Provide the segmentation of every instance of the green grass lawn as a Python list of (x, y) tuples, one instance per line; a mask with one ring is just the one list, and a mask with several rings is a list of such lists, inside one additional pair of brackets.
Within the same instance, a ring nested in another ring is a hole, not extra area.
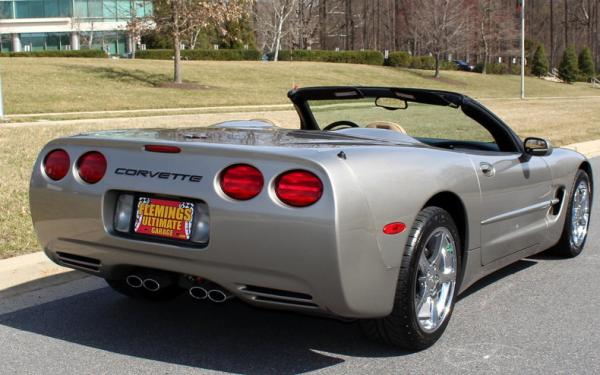
[[(172, 67), (169, 61), (38, 58), (0, 58), (0, 70), (4, 87), (5, 107), (8, 113), (32, 113), (217, 106), (287, 104), (286, 92), (295, 84), (302, 86), (319, 85), (375, 85), (436, 88), (462, 92), (481, 99), (513, 127), (521, 137), (535, 135), (549, 138), (554, 144), (561, 145), (600, 137), (600, 91), (583, 84), (571, 85), (552, 83), (533, 78), (527, 78), (528, 95), (542, 97), (569, 97), (573, 99), (501, 100), (489, 98), (516, 98), (519, 94), (519, 78), (515, 76), (500, 76), (444, 71), (440, 80), (431, 79), (431, 72), (406, 70), (373, 66), (300, 62), (296, 63), (228, 62), (184, 62), (185, 79), (212, 87), (205, 90), (176, 90), (156, 87), (161, 83), (168, 82)], [(28, 201), (28, 184), (33, 162), (44, 144), (54, 138), (86, 131), (120, 128), (206, 125), (227, 119), (268, 117), (290, 127), (298, 126), (297, 116), (290, 109), (276, 112), (219, 113), (185, 116), (169, 117), (174, 113), (155, 113), (168, 116), (142, 117), (89, 121), (85, 124), (24, 126), (14, 125), (0, 126), (0, 168), (3, 172), (0, 187), (0, 258), (41, 250), (32, 229)], [(401, 118), (397, 120), (414, 136), (424, 129), (418, 110), (413, 118)], [(336, 112), (325, 113), (324, 122), (338, 118)], [(361, 111), (356, 111), (357, 120), (366, 121)], [(72, 118), (95, 116), (73, 114)]]
[[(169, 82), (173, 70), (171, 61), (49, 58), (0, 58), (0, 72), (4, 86), (5, 110), (7, 114), (162, 108), (271, 104), (287, 103), (286, 93), (294, 85), (304, 86), (325, 85), (375, 85), (434, 88), (458, 91), (479, 98), (494, 98), (517, 97), (519, 93), (519, 76), (503, 76), (447, 71), (442, 72), (442, 78), (438, 80), (432, 79), (432, 72), (401, 69), (377, 66), (302, 62), (232, 62), (196, 61), (182, 62), (185, 81), (195, 82), (210, 87), (202, 90), (183, 90), (157, 87), (161, 84)], [(568, 85), (548, 82), (535, 78), (527, 77), (527, 94), (532, 97), (545, 96), (581, 96), (600, 95), (600, 90), (592, 88), (585, 84)]]

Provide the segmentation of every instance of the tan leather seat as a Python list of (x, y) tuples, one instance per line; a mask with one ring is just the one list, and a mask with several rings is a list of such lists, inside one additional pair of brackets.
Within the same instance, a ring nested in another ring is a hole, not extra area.
[(365, 127), (368, 128), (372, 128), (390, 130), (398, 132), (405, 134), (407, 134), (407, 133), (403, 127), (396, 123), (385, 121), (376, 121), (371, 123), (370, 123)]

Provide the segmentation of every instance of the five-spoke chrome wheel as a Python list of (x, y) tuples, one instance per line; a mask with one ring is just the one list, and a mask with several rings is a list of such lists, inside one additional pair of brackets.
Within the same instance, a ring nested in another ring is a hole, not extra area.
[(573, 196), (571, 215), (571, 244), (578, 247), (582, 245), (585, 240), (587, 234), (590, 215), (590, 191), (588, 182), (585, 180), (581, 180), (575, 189)]
[(451, 310), (456, 285), (457, 265), (456, 243), (448, 228), (441, 227), (434, 230), (427, 239), (419, 259), (415, 298), (415, 310), (419, 327), (426, 332), (432, 332), (442, 325)]

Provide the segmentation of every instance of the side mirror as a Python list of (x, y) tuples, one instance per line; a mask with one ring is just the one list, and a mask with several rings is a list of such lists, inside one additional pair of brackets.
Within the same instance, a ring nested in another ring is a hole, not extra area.
[(553, 150), (553, 148), (549, 141), (541, 138), (533, 137), (529, 137), (525, 139), (524, 144), (525, 153), (529, 155), (536, 156), (547, 156), (551, 154)]

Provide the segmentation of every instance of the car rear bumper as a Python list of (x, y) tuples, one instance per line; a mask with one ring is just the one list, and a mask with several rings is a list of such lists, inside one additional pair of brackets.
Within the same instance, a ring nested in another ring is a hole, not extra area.
[(211, 231), (209, 244), (203, 249), (122, 237), (110, 230), (112, 214), (109, 194), (84, 194), (49, 189), (43, 184), (37, 184), (34, 179), (30, 192), (31, 205), (35, 229), (48, 257), (58, 264), (109, 279), (125, 279), (129, 270), (136, 267), (168, 271), (200, 277), (214, 282), (246, 302), (264, 307), (353, 318), (382, 317), (391, 312), (398, 270), (384, 266), (376, 241), (362, 230), (357, 230), (339, 225), (333, 210), (328, 216), (319, 211), (303, 215), (278, 214), (273, 211), (239, 210), (234, 212), (216, 204), (211, 204)]

